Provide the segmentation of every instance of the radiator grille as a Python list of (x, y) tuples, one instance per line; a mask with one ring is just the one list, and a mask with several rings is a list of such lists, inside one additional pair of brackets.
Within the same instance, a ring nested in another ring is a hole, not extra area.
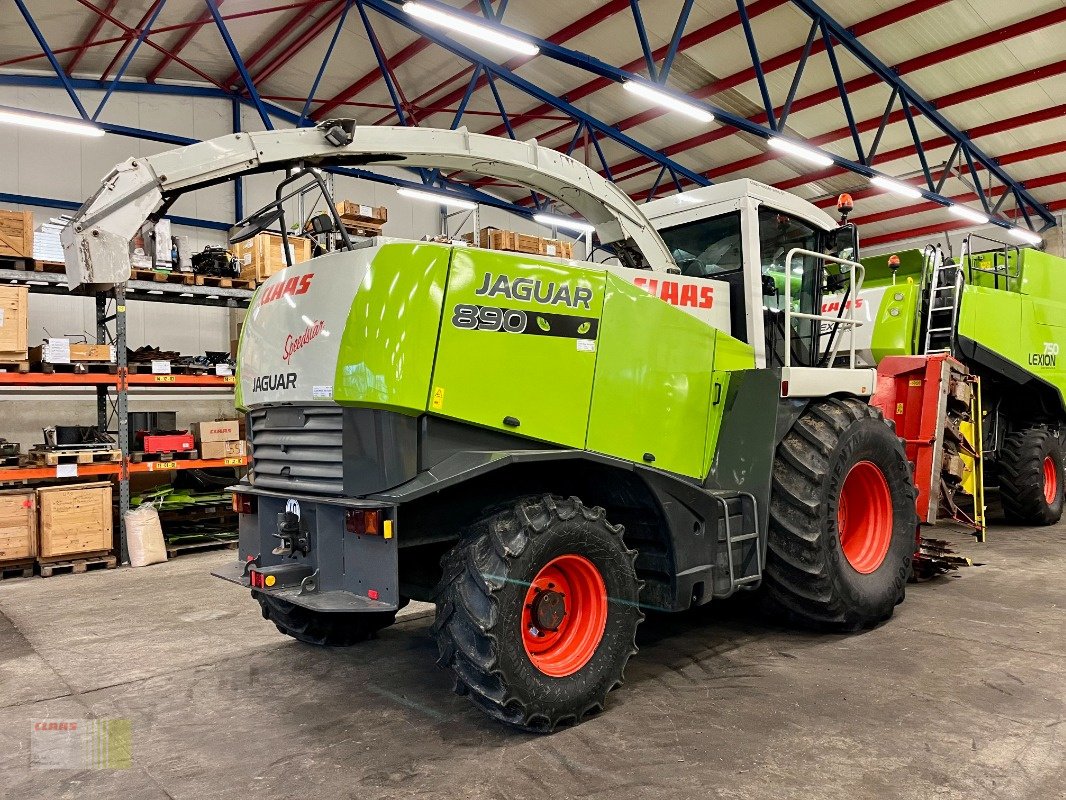
[(330, 406), (278, 406), (252, 410), (249, 415), (250, 436), (253, 453), (253, 482), (257, 487), (292, 492), (343, 495), (342, 409)]

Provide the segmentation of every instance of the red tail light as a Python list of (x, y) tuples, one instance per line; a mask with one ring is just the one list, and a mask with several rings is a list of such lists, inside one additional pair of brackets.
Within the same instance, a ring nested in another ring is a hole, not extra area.
[(348, 509), (345, 514), (345, 528), (347, 532), (362, 535), (381, 535), (381, 510)]
[(254, 514), (257, 510), (257, 499), (254, 495), (235, 493), (232, 496), (232, 510), (239, 514)]
[(250, 584), (252, 588), (265, 588), (263, 574), (257, 571), (253, 570), (249, 572)]

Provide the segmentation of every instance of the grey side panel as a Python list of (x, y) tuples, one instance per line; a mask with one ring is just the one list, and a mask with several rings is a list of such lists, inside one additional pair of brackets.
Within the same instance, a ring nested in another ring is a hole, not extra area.
[(428, 470), (460, 452), (497, 452), (512, 451), (559, 450), (558, 446), (535, 441), (503, 432), (483, 428), (442, 418), (426, 415), (420, 418), (419, 455), (419, 469)]
[(343, 413), (343, 489), (346, 496), (363, 496), (405, 483), (415, 477), (418, 471), (418, 440), (419, 418), (395, 412), (364, 408), (344, 408)]
[(342, 440), (343, 419), (341, 408), (333, 404), (309, 405), (295, 406), (278, 405), (253, 409), (248, 413), (249, 434), (253, 450), (253, 466), (254, 484), (258, 487), (293, 493), (339, 494), (343, 493)]

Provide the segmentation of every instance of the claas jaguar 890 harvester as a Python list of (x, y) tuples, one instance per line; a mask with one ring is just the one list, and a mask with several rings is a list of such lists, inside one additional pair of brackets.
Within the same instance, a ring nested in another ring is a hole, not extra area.
[[(853, 347), (854, 302), (822, 314), (826, 295), (859, 296), (863, 275), (855, 232), (802, 199), (744, 179), (637, 206), (615, 186), (564, 154), (527, 143), (455, 131), (360, 126), (336, 119), (311, 129), (235, 134), (118, 165), (63, 233), (71, 283), (108, 285), (129, 276), (129, 241), (146, 219), (160, 218), (181, 194), (242, 174), (288, 169), (275, 203), (236, 226), (235, 239), (281, 223), (284, 186), (321, 180), (316, 168), (373, 164), (459, 170), (522, 185), (566, 205), (591, 223), (613, 257), (604, 264), (482, 249), (461, 243), (380, 238), (352, 244), (336, 216), (311, 221), (337, 248), (267, 279), (251, 302), (239, 347), (237, 405), (247, 413), (254, 468), (234, 489), (240, 520), (239, 560), (218, 574), (247, 588), (283, 634), (319, 645), (352, 645), (393, 622), (398, 609), (411, 599), (435, 603), (440, 663), (455, 672), (457, 688), (492, 717), (521, 728), (546, 731), (599, 711), (622, 678), (644, 610), (679, 611), (759, 587), (794, 620), (841, 630), (857, 630), (890, 618), (911, 574), (919, 518), (912, 464), (892, 422), (909, 414), (894, 397), (887, 421), (876, 369), (858, 364)], [(938, 400), (965, 405), (959, 383), (937, 385)]]

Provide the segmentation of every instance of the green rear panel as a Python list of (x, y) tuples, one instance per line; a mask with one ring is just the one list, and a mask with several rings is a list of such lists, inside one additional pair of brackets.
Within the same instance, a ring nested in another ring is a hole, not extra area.
[(477, 249), (454, 248), (447, 288), (428, 411), (448, 417), (576, 448), (584, 448), (599, 336), (598, 330), (604, 295), (604, 271), (541, 261), (534, 256)]
[(338, 358), (333, 399), (340, 404), (355, 404), (420, 413), (426, 408), (438, 329), (451, 249), (447, 245), (400, 243), (384, 245), (375, 256), (354, 300), (346, 323)]
[(918, 323), (918, 311), (920, 304), (920, 286), (909, 279), (887, 289), (877, 313), (872, 334), (871, 349), (875, 361), (879, 362), (884, 357), (894, 355), (909, 355), (915, 352)]

